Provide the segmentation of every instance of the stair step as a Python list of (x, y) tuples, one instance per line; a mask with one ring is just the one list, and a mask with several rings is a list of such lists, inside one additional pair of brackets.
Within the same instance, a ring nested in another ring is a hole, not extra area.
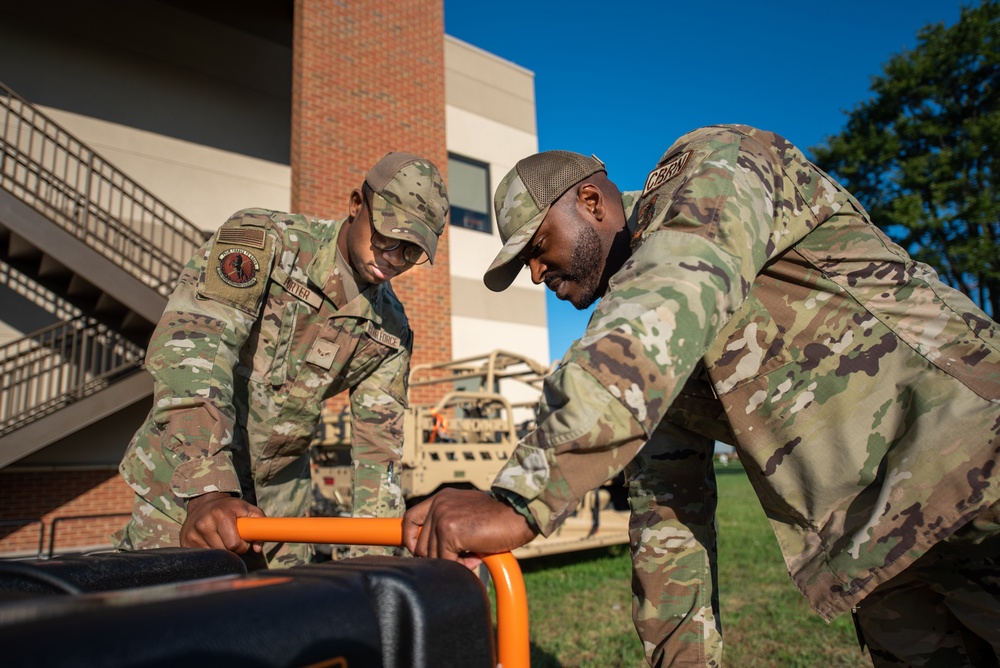
[(38, 271), (38, 276), (41, 278), (52, 279), (50, 278), (69, 279), (73, 273), (68, 267), (49, 255), (43, 254), (39, 262)]
[(99, 289), (79, 274), (73, 273), (66, 291), (66, 295), (71, 298), (77, 299), (81, 298), (91, 300), (97, 299), (101, 293)]
[(40, 260), (43, 254), (41, 250), (31, 243), (15, 233), (12, 232), (8, 241), (8, 257), (12, 260), (25, 262), (29, 261), (36, 262)]
[(120, 315), (123, 317), (129, 310), (125, 305), (105, 292), (102, 292), (98, 298), (94, 308), (95, 314), (106, 315)]

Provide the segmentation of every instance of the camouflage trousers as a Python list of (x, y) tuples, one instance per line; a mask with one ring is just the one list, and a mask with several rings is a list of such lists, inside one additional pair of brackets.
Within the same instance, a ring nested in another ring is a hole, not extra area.
[[(112, 544), (119, 550), (145, 549), (180, 546), (180, 530), (187, 516), (185, 499), (174, 496), (166, 500), (160, 496), (150, 499), (135, 495), (132, 516), (126, 526), (111, 536)], [(303, 455), (300, 465), (289, 465), (274, 479), (265, 484), (255, 486), (255, 495), (244, 493), (244, 499), (260, 508), (269, 517), (297, 517), (306, 515), (311, 495), (311, 485), (309, 476), (308, 457)], [(315, 551), (312, 544), (285, 543), (265, 543), (262, 554), (269, 568), (291, 567), (311, 562)]]
[(713, 465), (714, 440), (687, 431), (664, 420), (652, 437), (626, 469), (631, 510), (629, 534), (632, 553), (633, 620), (650, 666), (722, 666), (722, 640), (717, 587), (717, 551), (715, 518), (717, 495)]
[(1000, 666), (1000, 503), (996, 503), (949, 538), (937, 545), (902, 573), (874, 590), (856, 608), (854, 614), (859, 640), (868, 648), (874, 667), (901, 666), (955, 668)]
[[(380, 463), (376, 465), (362, 465), (355, 459), (353, 466), (352, 505), (352, 517), (401, 518), (406, 509), (400, 484), (398, 471), (390, 472)], [(346, 558), (371, 555), (382, 556), (408, 556), (409, 552), (401, 547), (389, 547), (354, 545), (342, 551)], [(397, 458), (394, 463), (398, 469), (401, 453), (397, 453)]]

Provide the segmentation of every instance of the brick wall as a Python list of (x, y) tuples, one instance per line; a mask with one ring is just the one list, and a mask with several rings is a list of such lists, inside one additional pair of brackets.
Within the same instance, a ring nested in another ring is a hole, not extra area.
[[(447, 160), (445, 117), (443, 0), (372, 0), (332, 3), (327, 0), (295, 0), (292, 105), (292, 206), (295, 211), (325, 217), (344, 216), (349, 193), (361, 184), (368, 169), (389, 150), (411, 151), (431, 159), (446, 176)], [(451, 359), (451, 314), (447, 227), (438, 247), (435, 264), (416, 267), (392, 283), (403, 303), (415, 334), (414, 364), (438, 362)], [(418, 390), (410, 396), (420, 402), (439, 397), (438, 390)]]
[[(41, 553), (47, 553), (51, 545), (55, 552), (71, 549), (110, 547), (109, 535), (123, 526), (131, 512), (133, 494), (115, 469), (96, 470), (41, 471), (35, 472), (0, 471), (0, 557), (37, 555), (41, 541)], [(40, 520), (30, 523), (20, 523), (25, 519)], [(51, 543), (53, 526), (55, 526), (55, 541)], [(95, 519), (94, 515), (113, 515)]]

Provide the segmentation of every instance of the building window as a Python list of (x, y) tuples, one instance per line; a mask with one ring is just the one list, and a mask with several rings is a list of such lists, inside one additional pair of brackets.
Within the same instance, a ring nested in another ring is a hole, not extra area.
[(489, 169), (487, 164), (450, 154), (448, 160), (448, 186), (451, 224), (491, 234), (492, 230), (490, 211), (491, 201)]

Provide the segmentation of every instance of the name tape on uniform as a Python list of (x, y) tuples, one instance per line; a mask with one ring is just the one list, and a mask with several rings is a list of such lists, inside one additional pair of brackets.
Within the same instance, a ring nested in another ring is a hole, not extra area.
[(322, 305), (323, 297), (302, 284), (292, 279), (283, 269), (277, 268), (273, 271), (273, 278), (288, 292), (299, 299), (305, 302), (315, 309), (317, 309)]

